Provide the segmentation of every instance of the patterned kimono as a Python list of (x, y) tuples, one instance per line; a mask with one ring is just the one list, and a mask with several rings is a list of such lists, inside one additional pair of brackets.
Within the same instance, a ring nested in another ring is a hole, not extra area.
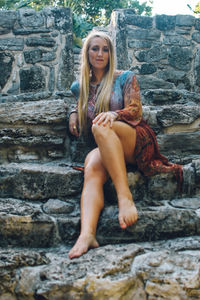
[[(162, 173), (172, 172), (177, 178), (179, 190), (181, 190), (182, 176), (182, 167), (179, 165), (170, 163), (166, 157), (161, 154), (158, 145), (155, 134), (154, 132), (142, 118), (142, 105), (140, 99), (140, 92), (138, 83), (136, 77), (132, 71), (120, 71), (117, 75), (114, 81), (110, 101), (110, 105), (109, 110), (117, 112), (118, 116), (117, 120), (124, 122), (136, 129), (136, 146), (134, 154), (138, 170), (142, 172), (146, 176), (150, 176)], [(90, 89), (87, 112), (87, 117), (89, 128), (91, 128), (92, 122), (96, 115), (95, 110), (96, 93), (99, 86), (90, 84)], [(70, 89), (78, 101), (80, 87), (79, 82), (75, 80)]]

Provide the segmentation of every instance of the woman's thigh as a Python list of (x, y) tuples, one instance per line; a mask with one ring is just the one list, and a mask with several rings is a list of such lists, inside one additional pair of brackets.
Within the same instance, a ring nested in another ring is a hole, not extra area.
[(96, 148), (89, 152), (85, 160), (84, 169), (84, 174), (85, 178), (90, 177), (95, 177), (102, 181), (102, 183), (105, 183), (109, 177), (107, 172), (104, 166), (102, 161), (100, 152), (98, 148)]
[(112, 128), (115, 132), (119, 138), (122, 144), (123, 149), (124, 151), (125, 159), (127, 163), (135, 163), (134, 157), (134, 153), (136, 144), (136, 129), (127, 124), (127, 123), (119, 121), (115, 121)]

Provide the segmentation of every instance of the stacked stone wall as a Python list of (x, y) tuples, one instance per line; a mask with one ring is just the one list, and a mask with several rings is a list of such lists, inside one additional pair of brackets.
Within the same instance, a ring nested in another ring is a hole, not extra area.
[(21, 9), (17, 11), (1, 11), (0, 16), (0, 102), (21, 101), (44, 99), (60, 93), (68, 89), (73, 79), (73, 51), (72, 18), (70, 8), (47, 8), (39, 12), (31, 9)]
[(140, 83), (141, 89), (172, 89), (185, 90), (199, 93), (200, 89), (200, 20), (190, 15), (178, 15), (174, 16), (164, 15), (157, 15), (153, 17), (135, 15), (134, 10), (117, 10), (112, 13), (110, 31), (111, 31), (115, 42), (117, 55), (118, 68), (123, 69), (133, 69), (141, 78)]

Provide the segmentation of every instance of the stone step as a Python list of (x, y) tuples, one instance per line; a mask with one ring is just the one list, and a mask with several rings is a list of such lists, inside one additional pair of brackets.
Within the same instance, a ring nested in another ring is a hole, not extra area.
[[(0, 113), (1, 117), (0, 124), (0, 163), (6, 162), (48, 161), (65, 158), (68, 160), (79, 161), (83, 162), (87, 150), (86, 143), (80, 139), (75, 139), (69, 134), (67, 122), (67, 115), (70, 107), (74, 105), (75, 100), (70, 93), (65, 93), (64, 100), (58, 99), (34, 101), (5, 103), (0, 103)], [(155, 131), (157, 135), (159, 145), (163, 153), (172, 159), (173, 161), (185, 164), (192, 161), (192, 159), (196, 159), (199, 154), (200, 116), (200, 111), (197, 105), (174, 104), (169, 106), (163, 105), (159, 106), (147, 105), (143, 107), (144, 114), (144, 118)]]
[(66, 152), (64, 143), (66, 135), (66, 115), (68, 107), (64, 100), (45, 100), (43, 101), (32, 101), (25, 103), (18, 102), (12, 103), (0, 103), (0, 113), (1, 117), (0, 124), (0, 162), (11, 161), (32, 161), (49, 159), (62, 158)]
[(143, 106), (143, 112), (144, 118), (150, 126), (154, 129), (157, 134), (157, 139), (161, 152), (168, 157), (171, 161), (183, 164), (186, 164), (199, 157), (200, 149), (199, 141), (200, 133), (200, 110), (197, 105), (193, 105), (173, 104), (175, 105), (151, 106)]
[(122, 299), (131, 300), (162, 299), (167, 300), (200, 299), (199, 267), (200, 268), (200, 236), (193, 236), (186, 238), (181, 238), (165, 241), (131, 244), (115, 245), (109, 245), (89, 250), (89, 252), (81, 257), (71, 260), (68, 257), (68, 249), (62, 246), (54, 249), (31, 249), (21, 248), (4, 249), (0, 248), (0, 267), (3, 272), (1, 279), (1, 298), (10, 300), (21, 299), (51, 299), (62, 300), (64, 294), (66, 299), (100, 299), (98, 300), (110, 299), (117, 300)]
[[(40, 202), (29, 202), (22, 200), (11, 198), (0, 198), (0, 247), (14, 246), (23, 247), (37, 247), (41, 248), (54, 247), (63, 244), (68, 245), (72, 245), (78, 237), (80, 229), (80, 210), (78, 198), (67, 202), (56, 199)], [(97, 233), (97, 238), (100, 245), (139, 242), (143, 242), (160, 240), (179, 237), (183, 237), (200, 234), (200, 196), (193, 198), (174, 199), (169, 201), (155, 201), (151, 206), (146, 204), (141, 201), (136, 201), (139, 217), (137, 223), (124, 230), (120, 228), (118, 220), (118, 211), (117, 204), (111, 205), (106, 202), (105, 207), (100, 217)]]
[[(45, 163), (13, 163), (0, 165), (0, 197), (11, 197), (21, 199), (42, 201), (40, 200), (56, 199), (65, 200), (71, 197), (79, 196), (82, 189), (83, 179), (83, 172), (78, 170), (73, 169), (73, 165), (64, 161), (55, 161), (57, 162)], [(142, 201), (150, 202), (153, 200), (165, 200), (180, 197), (177, 186), (177, 181), (174, 175), (170, 173), (164, 173), (149, 177), (145, 177), (139, 172), (128, 166), (127, 170), (130, 189), (135, 200), (142, 199)], [(183, 196), (191, 196), (198, 195), (200, 191), (200, 160), (195, 160), (190, 164), (183, 166)], [(105, 187), (105, 193), (109, 199), (116, 199), (115, 191), (111, 182), (109, 180)], [(77, 166), (79, 164), (73, 164)]]
[(73, 196), (80, 193), (83, 179), (82, 172), (75, 170), (65, 162), (63, 167), (61, 161), (60, 165), (56, 163), (49, 163), (44, 164), (40, 163), (18, 163), (4, 164), (0, 165), (0, 197), (12, 197), (21, 199), (36, 200), (42, 200), (51, 198), (55, 198), (62, 199), (66, 197)]

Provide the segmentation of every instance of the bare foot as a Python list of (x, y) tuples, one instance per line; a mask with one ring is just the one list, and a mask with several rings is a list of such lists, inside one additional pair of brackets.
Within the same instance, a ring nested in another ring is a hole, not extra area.
[(127, 199), (123, 199), (119, 201), (119, 213), (118, 217), (120, 225), (121, 228), (124, 229), (136, 222), (138, 218), (138, 215), (136, 207), (133, 201), (134, 200)]
[(79, 257), (85, 253), (90, 249), (99, 247), (99, 245), (95, 237), (96, 236), (90, 235), (80, 235), (78, 239), (73, 247), (70, 251), (69, 253), (69, 257), (70, 259)]

